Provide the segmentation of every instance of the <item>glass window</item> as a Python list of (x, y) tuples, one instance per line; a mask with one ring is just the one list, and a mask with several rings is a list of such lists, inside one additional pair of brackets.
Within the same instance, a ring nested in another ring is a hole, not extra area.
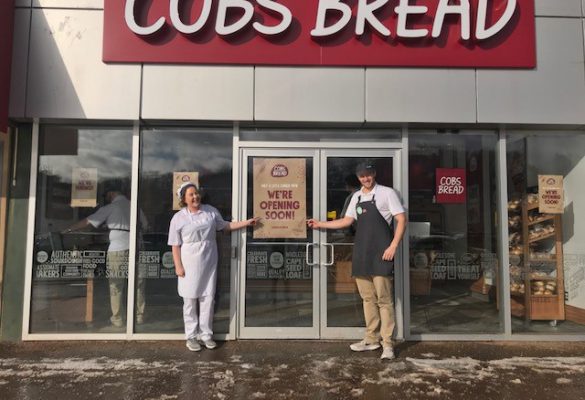
[(512, 325), (513, 332), (536, 333), (585, 333), (585, 221), (585, 191), (582, 186), (585, 181), (585, 135), (581, 132), (551, 132), (510, 132), (507, 143), (508, 206), (510, 261), (510, 289)]
[(324, 129), (294, 129), (290, 128), (274, 129), (262, 129), (242, 128), (240, 132), (240, 139), (246, 141), (270, 141), (297, 142), (301, 141), (320, 142), (344, 141), (357, 142), (364, 141), (371, 142), (372, 140), (397, 142), (401, 141), (401, 130), (349, 129), (336, 129), (332, 130)]
[[(136, 333), (183, 333), (182, 301), (177, 292), (177, 283), (171, 250), (167, 243), (169, 224), (175, 212), (173, 203), (175, 198), (174, 179), (188, 175), (197, 179), (204, 193), (203, 202), (215, 206), (226, 220), (232, 220), (232, 132), (228, 130), (210, 129), (144, 129), (141, 134), (141, 155), (139, 177), (137, 263), (136, 310), (140, 309), (143, 297), (144, 318), (136, 317)], [(229, 331), (230, 313), (230, 259), (231, 235), (218, 233), (219, 267), (215, 306), (214, 333), (225, 333)]]
[(45, 126), (40, 130), (38, 167), (30, 324), (30, 333), (115, 332), (124, 332), (129, 239), (132, 136), (131, 128), (91, 128), (64, 126)]
[(489, 133), (452, 131), (412, 134), (409, 139), (409, 207), (410, 257), (409, 265), (411, 306), (410, 325), (412, 334), (429, 333), (497, 333), (502, 331), (497, 304), (497, 280), (496, 276), (497, 246), (497, 230), (494, 224), (497, 214), (495, 154), (497, 135)]

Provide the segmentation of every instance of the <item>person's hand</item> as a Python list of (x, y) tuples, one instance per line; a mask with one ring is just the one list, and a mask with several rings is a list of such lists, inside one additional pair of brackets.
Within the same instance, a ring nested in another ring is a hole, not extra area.
[(183, 266), (176, 266), (175, 269), (176, 275), (179, 277), (185, 277), (185, 271)]
[(254, 217), (252, 218), (247, 220), (247, 226), (254, 226), (262, 219), (259, 217)]
[(382, 257), (384, 261), (392, 261), (394, 258), (396, 251), (396, 247), (395, 247), (392, 245), (390, 245), (390, 246), (386, 248), (384, 252)]
[(309, 219), (308, 221), (307, 219), (307, 225), (308, 227), (313, 229), (317, 229), (321, 227), (321, 222), (317, 220), (313, 219)]

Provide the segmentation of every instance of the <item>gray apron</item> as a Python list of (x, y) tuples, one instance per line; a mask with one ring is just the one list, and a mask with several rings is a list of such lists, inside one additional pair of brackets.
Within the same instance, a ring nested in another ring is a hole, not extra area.
[(393, 261), (384, 261), (382, 257), (385, 250), (390, 244), (393, 238), (392, 228), (380, 213), (375, 204), (375, 194), (370, 201), (361, 202), (361, 196), (358, 197), (358, 201), (356, 207), (357, 223), (355, 240), (352, 261), (352, 276), (389, 276), (393, 274), (394, 266)]

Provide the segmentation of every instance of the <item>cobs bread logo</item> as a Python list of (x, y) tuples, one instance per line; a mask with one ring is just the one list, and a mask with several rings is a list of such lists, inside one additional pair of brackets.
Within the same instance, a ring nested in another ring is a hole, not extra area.
[(289, 175), (288, 169), (285, 165), (281, 164), (276, 164), (272, 169), (271, 173), (272, 177), (285, 177)]

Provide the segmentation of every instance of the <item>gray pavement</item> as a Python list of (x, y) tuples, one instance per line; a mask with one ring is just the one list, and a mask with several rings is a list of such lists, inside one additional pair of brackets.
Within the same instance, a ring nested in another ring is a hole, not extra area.
[(398, 358), (390, 363), (379, 360), (380, 352), (352, 353), (345, 341), (244, 341), (220, 342), (218, 348), (194, 353), (187, 350), (183, 342), (56, 342), (0, 343), (0, 399), (157, 399), (161, 400), (180, 399), (411, 399), (585, 399), (585, 343), (513, 342), (406, 342), (398, 345)]

